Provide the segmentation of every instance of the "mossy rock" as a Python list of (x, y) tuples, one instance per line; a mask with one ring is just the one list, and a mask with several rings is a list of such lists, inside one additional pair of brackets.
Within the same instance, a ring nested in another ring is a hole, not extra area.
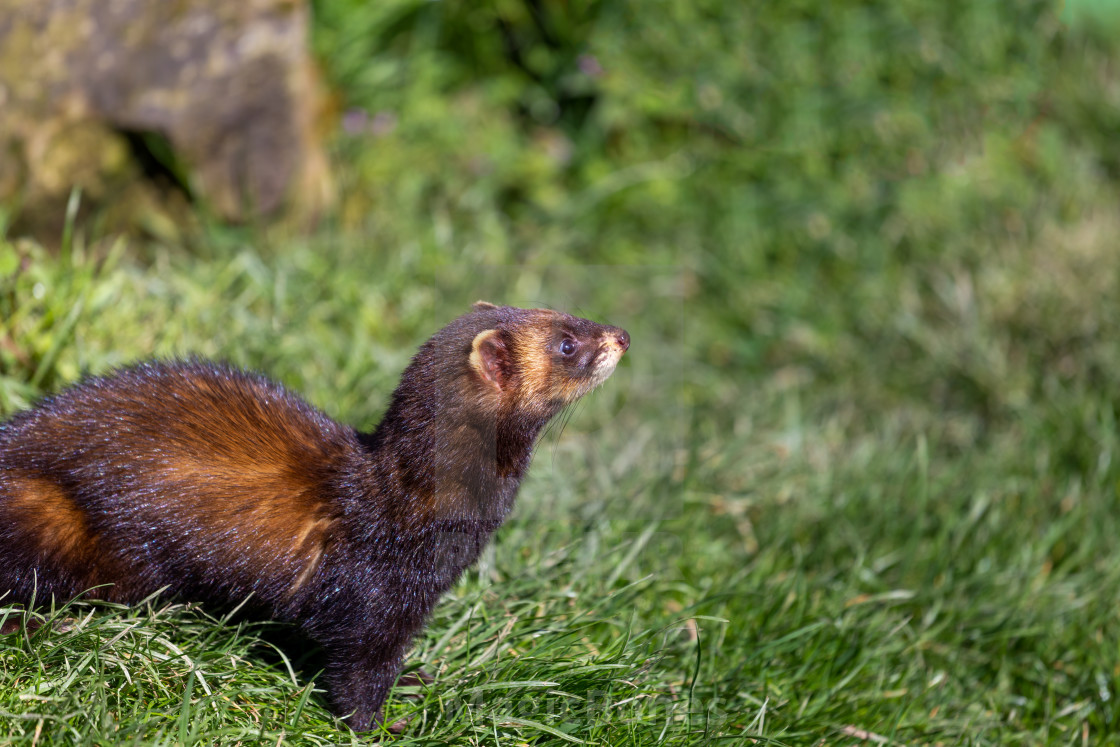
[(180, 0), (154, 3), (135, 0), (6, 0), (0, 6), (0, 201), (20, 200), (23, 215), (54, 211), (74, 187), (80, 187), (87, 199), (103, 203), (131, 190), (151, 167), (135, 158), (136, 145), (155, 135), (170, 145), (171, 156), (159, 164), (169, 176), (221, 217), (238, 220), (274, 215), (288, 207), (301, 216), (316, 214), (331, 200), (327, 161), (318, 136), (325, 99), (306, 45), (310, 13), (306, 3), (295, 0), (251, 0), (234, 4), (216, 0)]

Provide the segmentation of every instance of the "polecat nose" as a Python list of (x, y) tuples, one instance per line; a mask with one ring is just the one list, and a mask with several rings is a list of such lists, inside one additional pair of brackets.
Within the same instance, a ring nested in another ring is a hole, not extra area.
[(618, 343), (622, 348), (624, 352), (627, 350), (630, 344), (630, 338), (628, 334), (625, 330), (619, 329), (616, 333), (616, 339)]

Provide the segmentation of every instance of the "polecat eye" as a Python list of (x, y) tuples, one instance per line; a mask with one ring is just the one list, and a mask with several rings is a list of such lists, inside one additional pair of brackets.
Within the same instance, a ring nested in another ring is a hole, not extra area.
[(569, 339), (564, 339), (559, 347), (560, 353), (565, 356), (570, 356), (576, 351), (576, 343)]

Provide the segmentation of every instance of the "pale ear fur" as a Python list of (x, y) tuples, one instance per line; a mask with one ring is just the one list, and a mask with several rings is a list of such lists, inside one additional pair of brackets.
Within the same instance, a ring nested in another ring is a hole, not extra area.
[(506, 374), (504, 367), (507, 350), (497, 329), (488, 329), (476, 335), (472, 343), (472, 350), (469, 360), (472, 367), (484, 381), (499, 391), (503, 389), (506, 383)]
[(481, 300), (477, 300), (471, 307), (473, 311), (480, 311), (484, 310), (495, 309), (499, 307), (492, 303)]

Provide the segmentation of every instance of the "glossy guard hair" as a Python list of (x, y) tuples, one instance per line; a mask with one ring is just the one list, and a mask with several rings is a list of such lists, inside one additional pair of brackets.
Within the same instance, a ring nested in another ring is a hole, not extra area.
[(16, 601), (67, 599), (92, 588), (99, 598), (135, 603), (161, 589), (183, 600), (234, 606), (249, 597), (262, 615), (294, 622), (322, 647), (327, 658), (325, 680), (334, 710), (358, 731), (374, 726), (408, 647), (441, 594), (455, 582), (507, 516), (541, 430), (552, 417), (607, 378), (629, 345), (626, 331), (553, 311), (479, 304), (428, 339), (406, 368), (380, 425), (367, 434), (337, 423), (279, 385), (252, 373), (205, 361), (146, 363), (82, 382), (0, 425), (0, 594), (9, 590)]

